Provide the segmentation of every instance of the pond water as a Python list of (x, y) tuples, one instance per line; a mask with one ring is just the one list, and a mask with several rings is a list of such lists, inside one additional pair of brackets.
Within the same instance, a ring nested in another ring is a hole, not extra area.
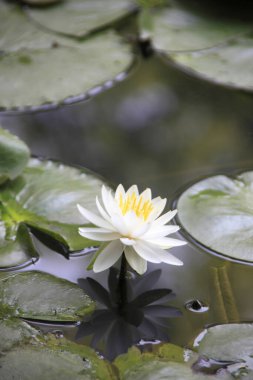
[[(128, 78), (107, 91), (85, 102), (42, 112), (21, 114), (0, 114), (0, 124), (22, 138), (31, 149), (33, 154), (62, 161), (68, 164), (84, 166), (102, 175), (112, 184), (122, 183), (127, 186), (136, 183), (142, 188), (151, 187), (154, 194), (173, 200), (179, 189), (190, 181), (196, 181), (199, 177), (239, 169), (252, 168), (253, 125), (253, 97), (249, 94), (214, 85), (191, 76), (181, 71), (156, 54), (146, 59), (138, 56), (136, 64), (130, 71)], [(253, 321), (253, 301), (249, 294), (253, 284), (253, 266), (227, 260), (204, 251), (196, 244), (190, 243), (177, 249), (176, 254), (184, 263), (184, 267), (149, 265), (147, 277), (153, 281), (138, 285), (135, 278), (130, 279), (135, 295), (145, 293), (151, 285), (156, 289), (171, 289), (175, 297), (164, 298), (165, 304), (171, 306), (171, 315), (161, 307), (145, 313), (151, 313), (140, 337), (136, 331), (132, 335), (132, 343), (136, 344), (141, 336), (142, 343), (152, 344), (165, 339), (183, 346), (189, 344), (205, 326), (220, 323)], [(35, 240), (41, 255), (39, 261), (21, 270), (34, 269), (44, 271), (75, 282), (88, 276), (94, 279), (108, 289), (107, 282), (108, 272), (96, 275), (85, 270), (90, 258), (90, 252), (67, 259), (57, 253), (52, 253), (42, 242)], [(63, 331), (66, 336), (74, 339), (79, 326), (43, 326), (47, 330)], [(102, 354), (107, 342), (115, 343), (115, 336), (107, 336), (104, 343), (99, 343), (99, 335), (92, 342)], [(80, 341), (91, 345), (92, 333)], [(102, 320), (99, 329), (102, 337), (105, 333)], [(107, 356), (113, 358), (116, 354), (108, 349)], [(182, 315), (176, 315), (175, 309), (179, 309)], [(120, 345), (117, 353), (124, 351)], [(1, 272), (1, 278), (9, 274)], [(163, 299), (156, 304), (163, 305)]]

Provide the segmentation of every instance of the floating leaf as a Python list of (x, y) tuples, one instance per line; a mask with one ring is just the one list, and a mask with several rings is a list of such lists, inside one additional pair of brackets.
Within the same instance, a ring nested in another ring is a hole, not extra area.
[(249, 364), (253, 370), (252, 355), (253, 357), (253, 347), (252, 343), (253, 337), (253, 325), (251, 324), (241, 323), (243, 324), (229, 324), (219, 325), (208, 328), (206, 333), (203, 338), (200, 342), (198, 349), (199, 353), (208, 357), (214, 359), (221, 361), (249, 361)]
[(13, 315), (24, 318), (31, 319), (57, 321), (77, 321), (83, 316), (91, 313), (94, 309), (94, 303), (87, 294), (76, 285), (66, 280), (41, 272), (32, 271), (30, 272), (18, 273), (1, 281), (0, 296), (0, 307), (7, 307), (12, 311)]
[(251, 36), (252, 27), (251, 23), (243, 22), (238, 20), (226, 18), (218, 18), (205, 12), (205, 13), (199, 11), (198, 7), (183, 7), (176, 1), (170, 1), (168, 8), (157, 10), (154, 14), (154, 38), (153, 42), (156, 49), (162, 51), (171, 59), (184, 68), (196, 75), (200, 75), (204, 78), (214, 82), (240, 88), (252, 90), (253, 86), (253, 79), (251, 67), (252, 57), (252, 47), (253, 39)]
[(0, 267), (11, 267), (25, 263), (39, 256), (38, 255), (32, 241), (30, 232), (27, 226), (31, 227), (33, 232), (43, 239), (42, 235), (49, 235), (58, 244), (62, 245), (61, 253), (77, 250), (92, 246), (94, 242), (79, 236), (78, 227), (85, 222), (77, 209), (78, 203), (91, 210), (96, 210), (95, 199), (100, 192), (103, 182), (92, 174), (83, 170), (66, 166), (50, 161), (42, 161), (32, 158), (20, 177), (3, 185), (0, 192)]
[(16, 233), (15, 241), (8, 237), (8, 226), (6, 226), (4, 222), (1, 221), (0, 224), (2, 233), (0, 237), (0, 268), (9, 268), (30, 263), (38, 258), (38, 254), (35, 248), (33, 243), (31, 234), (29, 230), (26, 225), (21, 223), (16, 229), (15, 225), (13, 226)]
[(168, 7), (155, 10), (153, 15), (154, 21), (154, 29), (153, 42), (156, 49), (167, 52), (167, 53), (185, 51), (192, 51), (206, 49), (220, 44), (234, 37), (251, 30), (251, 26), (244, 23), (244, 22), (226, 19), (220, 19), (209, 14), (208, 13), (198, 12), (198, 7), (183, 7), (182, 4), (177, 1), (169, 1)]
[(87, 96), (97, 92), (103, 88), (107, 88), (106, 82), (112, 85), (112, 81), (120, 74), (128, 69), (132, 61), (132, 57), (129, 46), (123, 44), (120, 37), (112, 31), (105, 32), (83, 41), (52, 34), (40, 29), (25, 16), (20, 8), (11, 4), (7, 5), (0, 0), (0, 108), (5, 109), (23, 109), (27, 107), (38, 106), (46, 104), (58, 104), (68, 97), (67, 103), (83, 99)]
[[(119, 356), (114, 363), (120, 371), (120, 380), (161, 380), (165, 379), (178, 380), (207, 380), (207, 375), (200, 373), (195, 373), (191, 368), (189, 363), (184, 363), (184, 351), (182, 348), (169, 344), (165, 344), (155, 353), (146, 353), (142, 354), (135, 348), (130, 349), (127, 354)], [(229, 373), (224, 372), (219, 375), (210, 376), (210, 380), (233, 380)]]
[(221, 175), (215, 176), (207, 178), (193, 185), (180, 196), (177, 206), (179, 219), (184, 229), (198, 241), (208, 247), (224, 255), (241, 260), (253, 262), (253, 238), (252, 234), (253, 222), (253, 213), (252, 209), (253, 199), (253, 172), (245, 172), (234, 179)]
[(111, 367), (106, 361), (99, 358), (97, 354), (91, 348), (72, 343), (63, 338), (57, 340), (53, 336), (47, 335), (46, 337), (38, 336), (38, 340), (30, 344), (22, 344), (1, 355), (0, 362), (0, 374), (1, 380), (35, 379), (37, 380), (52, 379), (67, 380), (71, 379), (80, 380), (115, 380), (116, 378)]
[(16, 345), (20, 344), (20, 342), (25, 343), (33, 339), (38, 335), (38, 331), (27, 324), (27, 323), (17, 319), (6, 319), (0, 321), (0, 338), (1, 336), (0, 345), (0, 352), (2, 353), (9, 350)]
[(17, 177), (23, 170), (29, 160), (30, 152), (26, 144), (15, 136), (11, 134), (7, 131), (1, 128), (0, 129), (0, 184), (4, 182), (5, 180), (9, 179), (13, 179)]
[(137, 8), (131, 0), (106, 0), (106, 5), (100, 0), (66, 0), (54, 6), (41, 8), (28, 8), (27, 11), (29, 15), (32, 19), (46, 28), (59, 33), (76, 37), (83, 37), (93, 31), (99, 29), (103, 28), (108, 25), (127, 15)]
[(253, 79), (251, 67), (253, 54), (252, 50), (253, 38), (249, 37), (245, 37), (243, 38), (239, 38), (227, 43), (222, 46), (195, 53), (172, 54), (172, 58), (178, 63), (192, 70), (192, 74), (200, 75), (207, 79), (219, 84), (224, 84), (241, 89), (253, 90)]

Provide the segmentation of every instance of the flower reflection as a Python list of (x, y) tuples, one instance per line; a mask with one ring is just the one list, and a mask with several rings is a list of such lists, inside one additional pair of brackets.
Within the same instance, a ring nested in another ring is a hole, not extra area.
[[(103, 346), (103, 353), (105, 357), (111, 360), (120, 354), (126, 352), (128, 348), (141, 341), (153, 341), (158, 340), (165, 341), (169, 341), (168, 330), (168, 318), (181, 316), (181, 312), (177, 309), (171, 306), (165, 304), (175, 296), (170, 289), (153, 289), (161, 274), (161, 270), (156, 270), (142, 277), (134, 278), (127, 275), (122, 291), (122, 283), (119, 282), (119, 271), (115, 268), (111, 268), (108, 277), (108, 290), (95, 280), (91, 278), (83, 279), (79, 279), (79, 286), (85, 290), (98, 304), (97, 310), (88, 318), (83, 321), (79, 327), (77, 332), (76, 339), (79, 340), (87, 336), (92, 336), (91, 342), (91, 346), (96, 349)], [(124, 299), (121, 298), (123, 293)]]

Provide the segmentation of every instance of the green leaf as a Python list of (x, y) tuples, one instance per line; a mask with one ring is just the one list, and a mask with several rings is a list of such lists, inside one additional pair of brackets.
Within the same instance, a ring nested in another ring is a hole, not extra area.
[(182, 6), (182, 2), (171, 0), (169, 3), (168, 7), (155, 10), (153, 15), (154, 19), (154, 31), (153, 42), (156, 49), (163, 51), (167, 53), (185, 51), (196, 51), (209, 48), (218, 45), (246, 32), (250, 31), (252, 27), (246, 23), (238, 21), (222, 18), (220, 19), (207, 13), (203, 13), (203, 10), (199, 11), (198, 6), (193, 7), (189, 6)]
[(246, 172), (234, 179), (221, 175), (210, 177), (203, 180), (195, 184), (185, 191), (180, 197), (177, 204), (178, 212), (178, 217), (184, 229), (198, 241), (208, 247), (224, 255), (237, 259), (252, 262), (253, 260), (253, 239), (252, 235), (253, 223), (253, 211), (252, 207), (253, 201), (253, 172)]
[(66, 0), (59, 3), (54, 6), (41, 8), (27, 8), (27, 12), (32, 20), (46, 28), (55, 32), (76, 37), (83, 37), (95, 30), (103, 28), (134, 11), (136, 8), (131, 0), (106, 0), (106, 5), (100, 0)]
[(18, 227), (14, 226), (16, 234), (15, 241), (8, 237), (8, 230), (2, 221), (0, 224), (3, 234), (0, 238), (0, 268), (9, 268), (30, 263), (38, 258), (38, 254), (35, 248), (33, 243), (31, 234), (26, 225), (21, 223)]
[(29, 272), (18, 273), (1, 281), (0, 296), (0, 307), (8, 307), (14, 316), (31, 319), (49, 321), (78, 321), (83, 316), (91, 313), (94, 309), (95, 305), (88, 295), (81, 289), (77, 285), (70, 282), (42, 272), (33, 271)]
[[(184, 363), (184, 350), (180, 347), (170, 344), (165, 344), (154, 353), (146, 353), (142, 354), (135, 348), (131, 348), (128, 353), (120, 356), (116, 359), (114, 363), (120, 371), (120, 380), (162, 380), (166, 379), (177, 380), (207, 380), (207, 375), (200, 373), (195, 373), (190, 366), (191, 363)], [(232, 380), (230, 374), (224, 372), (223, 374), (215, 376), (210, 376), (210, 380)]]
[[(67, 98), (66, 102), (69, 103), (83, 99), (111, 86), (118, 77), (128, 69), (132, 62), (132, 55), (129, 46), (123, 43), (120, 37), (114, 31), (109, 31), (98, 34), (84, 41), (52, 34), (41, 29), (29, 20), (18, 7), (11, 4), (7, 5), (1, 1), (0, 6), (0, 52), (0, 109), (23, 109), (29, 107), (38, 107), (45, 104), (57, 105)], [(10, 83), (16, 84), (10, 87)]]
[(79, 226), (88, 223), (81, 215), (76, 207), (78, 203), (95, 212), (97, 211), (95, 200), (100, 193), (103, 181), (85, 170), (67, 166), (50, 161), (42, 161), (32, 158), (20, 177), (3, 185), (0, 190), (0, 267), (13, 267), (30, 261), (38, 256), (32, 240), (30, 231), (27, 226), (31, 227), (33, 232), (44, 233), (63, 246), (60, 253), (79, 250), (96, 245), (96, 242), (81, 237), (78, 232)]
[(200, 343), (198, 349), (199, 353), (213, 359), (221, 361), (245, 361), (249, 368), (253, 369), (253, 363), (252, 359), (253, 355), (253, 347), (252, 343), (253, 339), (253, 325), (251, 324), (241, 323), (243, 324), (231, 324), (219, 325), (212, 327), (208, 328), (206, 333)]
[(199, 75), (206, 79), (219, 84), (223, 84), (240, 89), (253, 90), (253, 85), (252, 66), (251, 66), (253, 54), (252, 51), (253, 38), (249, 36), (250, 37), (242, 37), (229, 41), (221, 46), (196, 53), (192, 53), (172, 54), (171, 57), (179, 64), (191, 70), (194, 75)]
[(21, 321), (17, 319), (7, 319), (0, 321), (0, 338), (1, 336), (0, 345), (0, 352), (2, 353), (9, 350), (13, 347), (21, 343), (26, 343), (31, 340), (34, 342), (37, 335), (39, 334), (37, 330), (33, 328), (25, 322)]
[(17, 177), (22, 172), (28, 161), (30, 156), (30, 152), (28, 148), (25, 143), (4, 129), (0, 128), (0, 184), (4, 182), (8, 179), (13, 179)]
[(17, 380), (34, 379), (39, 380), (52, 379), (67, 380), (71, 379), (80, 380), (115, 380), (116, 378), (109, 363), (102, 359), (90, 348), (72, 343), (63, 338), (57, 339), (50, 335), (38, 336), (37, 340), (29, 344), (22, 344), (5, 353), (0, 358), (0, 374), (1, 380)]
[(156, 49), (166, 54), (168, 58), (173, 60), (184, 69), (195, 75), (199, 75), (205, 79), (217, 83), (244, 89), (252, 90), (253, 86), (253, 79), (251, 67), (252, 57), (252, 48), (253, 38), (251, 37), (252, 27), (251, 23), (243, 22), (238, 20), (214, 16), (199, 10), (198, 7), (185, 6), (179, 5), (178, 1), (170, 1), (168, 8), (157, 10), (154, 14), (154, 35), (153, 42)]

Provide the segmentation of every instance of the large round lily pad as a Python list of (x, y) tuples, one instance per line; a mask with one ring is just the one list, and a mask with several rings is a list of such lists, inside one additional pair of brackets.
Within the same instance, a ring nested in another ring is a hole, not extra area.
[(220, 253), (233, 258), (249, 262), (253, 262), (253, 236), (252, 232), (253, 228), (253, 172), (246, 172), (234, 178), (230, 178), (224, 175), (220, 175), (207, 178), (195, 184), (186, 190), (180, 197), (177, 204), (178, 212), (178, 217), (183, 228), (196, 240), (206, 246)]
[(249, 22), (243, 22), (238, 19), (214, 15), (199, 8), (198, 4), (192, 5), (191, 3), (183, 6), (181, 2), (170, 0), (167, 8), (163, 8), (155, 11), (153, 16), (154, 22), (153, 44), (156, 49), (166, 54), (169, 59), (172, 59), (183, 68), (188, 70), (195, 75), (199, 75), (213, 82), (250, 90), (253, 88), (253, 77), (251, 68), (253, 39), (251, 35), (253, 25)]
[[(175, 346), (171, 344), (166, 344), (152, 353), (145, 353), (141, 354), (138, 349), (132, 348), (125, 354), (118, 357), (114, 362), (120, 373), (120, 379), (123, 380), (167, 380), (207, 380), (207, 378), (211, 380), (232, 380), (231, 375), (226, 371), (222, 371), (222, 373), (208, 377), (204, 374), (195, 372), (191, 367), (192, 361), (188, 362), (186, 360), (186, 355), (184, 355), (184, 350), (180, 347)], [(194, 354), (188, 350), (188, 357), (190, 356), (194, 357)]]
[[(219, 325), (208, 328), (206, 333), (200, 343), (198, 349), (199, 353), (208, 357), (214, 359), (221, 361), (235, 361), (242, 360), (251, 363), (253, 354), (253, 347), (252, 343), (253, 339), (253, 325), (251, 324), (241, 323), (243, 324), (229, 324)], [(250, 367), (253, 369), (253, 362)]]
[(106, 4), (100, 0), (65, 0), (52, 7), (34, 8), (27, 8), (27, 12), (31, 18), (33, 20), (52, 31), (76, 37), (83, 37), (93, 31), (104, 27), (111, 23), (116, 21), (132, 12), (136, 8), (133, 1), (129, 0), (106, 0)]
[(68, 379), (85, 380), (115, 380), (116, 378), (111, 367), (106, 361), (101, 359), (93, 350), (88, 347), (83, 346), (70, 342), (63, 338), (59, 340), (49, 335), (44, 336), (38, 335), (37, 339), (29, 344), (24, 344), (25, 342), (21, 340), (19, 345), (3, 353), (0, 358), (0, 376), (1, 380), (7, 380), (11, 379), (16, 380), (25, 380), (36, 379), (40, 380), (49, 379), (70, 380)]
[(95, 305), (88, 295), (81, 289), (77, 285), (70, 282), (45, 273), (33, 271), (31, 272), (18, 273), (1, 281), (0, 294), (0, 308), (8, 308), (10, 314), (20, 317), (39, 320), (62, 321), (77, 321), (84, 315), (91, 313), (94, 309)]
[(0, 334), (1, 338), (0, 343), (0, 352), (2, 353), (9, 350), (16, 345), (20, 344), (20, 342), (25, 343), (31, 340), (34, 340), (38, 334), (38, 331), (27, 324), (27, 323), (17, 319), (5, 319), (0, 321)]
[(0, 267), (10, 267), (21, 264), (38, 257), (28, 226), (34, 229), (32, 231), (40, 231), (48, 235), (62, 246), (62, 253), (69, 251), (80, 250), (87, 247), (93, 246), (94, 242), (84, 238), (79, 235), (78, 230), (80, 224), (84, 224), (85, 220), (80, 214), (77, 208), (78, 203), (94, 211), (96, 210), (95, 197), (101, 193), (102, 180), (87, 171), (67, 166), (51, 161), (41, 161), (37, 159), (31, 159), (22, 174), (18, 178), (3, 185), (0, 191), (0, 213), (1, 217), (0, 226)]
[(46, 104), (58, 104), (68, 97), (68, 102), (84, 99), (94, 87), (102, 89), (105, 83), (112, 80), (128, 69), (132, 61), (132, 57), (129, 46), (123, 43), (120, 37), (114, 31), (107, 31), (96, 35), (84, 41), (72, 38), (66, 38), (41, 29), (28, 19), (19, 7), (12, 4), (7, 5), (0, 0), (0, 109), (11, 109), (31, 107)]

